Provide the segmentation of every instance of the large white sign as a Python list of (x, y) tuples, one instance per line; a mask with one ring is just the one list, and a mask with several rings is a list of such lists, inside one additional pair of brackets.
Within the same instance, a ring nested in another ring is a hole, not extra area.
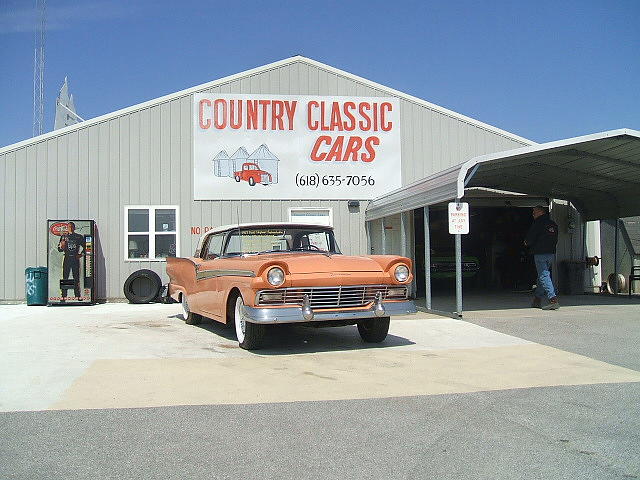
[(194, 94), (194, 200), (233, 199), (371, 199), (401, 187), (401, 147), (399, 103), (395, 98), (212, 94)]

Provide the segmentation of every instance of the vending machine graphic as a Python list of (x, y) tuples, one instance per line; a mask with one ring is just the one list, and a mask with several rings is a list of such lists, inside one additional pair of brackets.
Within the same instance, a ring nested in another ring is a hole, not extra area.
[(95, 300), (94, 261), (95, 239), (95, 222), (91, 220), (48, 220), (48, 257), (48, 305), (93, 304)]

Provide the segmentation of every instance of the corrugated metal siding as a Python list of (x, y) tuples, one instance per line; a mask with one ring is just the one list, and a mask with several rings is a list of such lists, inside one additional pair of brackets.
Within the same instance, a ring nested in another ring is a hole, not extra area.
[[(96, 220), (99, 232), (97, 268), (101, 270), (97, 297), (121, 298), (123, 281), (132, 272), (143, 267), (157, 271), (166, 282), (163, 262), (124, 262), (124, 206), (129, 205), (180, 205), (180, 255), (191, 255), (198, 239), (190, 233), (190, 226), (207, 226), (235, 223), (240, 215), (241, 221), (288, 221), (288, 207), (331, 207), (339, 243), (344, 254), (368, 254), (364, 214), (368, 202), (362, 202), (358, 213), (349, 212), (346, 201), (194, 201), (192, 193), (192, 94), (187, 94), (113, 116), (102, 121), (26, 145), (0, 155), (0, 181), (2, 185), (3, 216), (0, 220), (0, 268), (4, 281), (0, 283), (0, 300), (24, 300), (24, 267), (46, 264), (46, 220), (57, 218), (88, 218)], [(402, 176), (404, 185), (480, 154), (510, 149), (523, 143), (401, 97), (402, 133)], [(388, 92), (307, 63), (296, 62), (230, 81), (207, 90), (213, 92), (353, 96), (386, 96)], [(390, 250), (398, 250), (402, 247), (389, 236)]]

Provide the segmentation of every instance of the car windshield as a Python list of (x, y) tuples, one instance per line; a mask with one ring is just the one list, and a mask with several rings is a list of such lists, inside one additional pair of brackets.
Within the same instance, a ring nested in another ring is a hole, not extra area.
[(327, 254), (339, 254), (340, 252), (334, 237), (333, 230), (319, 227), (287, 227), (245, 228), (229, 232), (224, 255), (229, 256), (279, 252), (311, 252)]

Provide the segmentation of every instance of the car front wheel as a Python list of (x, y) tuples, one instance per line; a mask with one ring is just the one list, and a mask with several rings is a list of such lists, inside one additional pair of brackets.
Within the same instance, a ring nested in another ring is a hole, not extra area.
[(256, 183), (254, 178), (252, 177), (250, 177), (248, 181), (248, 182), (250, 186), (254, 186)]
[(362, 340), (368, 343), (379, 343), (385, 340), (388, 333), (390, 321), (390, 317), (382, 317), (380, 318), (362, 319), (357, 323), (357, 327)]
[(251, 350), (261, 348), (265, 334), (265, 325), (251, 323), (245, 320), (244, 315), (244, 302), (241, 296), (237, 296), (235, 303), (235, 307), (233, 311), (234, 315), (234, 323), (239, 346), (244, 349)]

